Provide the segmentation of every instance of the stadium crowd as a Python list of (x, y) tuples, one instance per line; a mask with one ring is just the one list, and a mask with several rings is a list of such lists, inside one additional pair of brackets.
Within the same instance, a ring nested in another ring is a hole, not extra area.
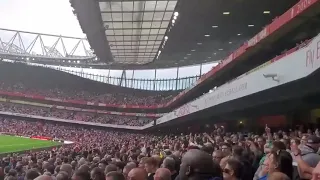
[(235, 180), (239, 179), (246, 180), (252, 179), (261, 180), (314, 179), (319, 179), (320, 173), (320, 156), (318, 152), (320, 145), (319, 131), (308, 130), (304, 133), (300, 130), (271, 132), (270, 128), (266, 127), (265, 132), (260, 135), (253, 133), (227, 133), (223, 127), (214, 126), (206, 133), (171, 135), (156, 135), (113, 131), (65, 124), (20, 120), (9, 118), (0, 118), (0, 132), (24, 136), (42, 136), (73, 141), (74, 145), (66, 145), (50, 151), (26, 152), (19, 155), (8, 155), (1, 159), (0, 179), (13, 180), (21, 179), (54, 180), (122, 180), (126, 179), (135, 180), (169, 180), (174, 179), (181, 180), (185, 179), (200, 180)]
[(98, 123), (107, 124), (126, 125), (133, 126), (142, 126), (151, 122), (153, 119), (142, 117), (131, 116), (117, 115), (103, 114), (84, 112), (79, 112), (67, 110), (61, 110), (52, 108), (40, 107), (19, 104), (7, 103), (0, 103), (0, 111), (10, 112), (23, 114), (40, 116), (47, 117), (51, 117), (68, 120), (74, 120), (81, 121)]
[(158, 93), (154, 95), (147, 95), (143, 93), (138, 94), (136, 93), (120, 93), (122, 92), (114, 93), (102, 93), (94, 92), (90, 91), (90, 92), (82, 90), (67, 89), (55, 88), (42, 88), (29, 87), (22, 83), (17, 83), (12, 85), (5, 82), (0, 82), (0, 90), (3, 91), (9, 92), (22, 93), (27, 95), (46, 96), (44, 97), (56, 98), (64, 100), (72, 100), (87, 101), (96, 103), (100, 103), (122, 105), (124, 104), (129, 105), (143, 105), (148, 106), (155, 105), (164, 104), (168, 102), (173, 98), (175, 94), (162, 95)]

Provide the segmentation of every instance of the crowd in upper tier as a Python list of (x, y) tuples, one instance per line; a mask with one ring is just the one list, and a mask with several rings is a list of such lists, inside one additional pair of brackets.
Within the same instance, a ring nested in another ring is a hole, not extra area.
[(142, 126), (153, 121), (153, 119), (142, 117), (133, 116), (115, 115), (103, 114), (84, 112), (79, 112), (67, 110), (62, 110), (51, 108), (33, 106), (27, 105), (8, 103), (0, 103), (0, 111), (11, 112), (23, 114), (40, 116), (47, 117), (51, 117), (68, 120), (72, 120), (90, 122), (106, 124), (126, 125), (133, 126)]
[(170, 101), (176, 94), (169, 94), (165, 95), (157, 93), (153, 95), (145, 94), (113, 92), (112, 93), (108, 92), (100, 93), (91, 91), (77, 90), (73, 90), (69, 88), (62, 89), (56, 88), (47, 88), (49, 89), (43, 88), (37, 88), (31, 87), (31, 88), (26, 85), (21, 83), (13, 84), (8, 84), (0, 81), (0, 90), (3, 91), (25, 93), (23, 94), (32, 95), (43, 96), (52, 98), (56, 98), (64, 100), (74, 100), (87, 101), (96, 103), (100, 103), (122, 105), (141, 105), (150, 106), (155, 105), (164, 104)]
[(272, 133), (270, 128), (266, 127), (265, 132), (261, 134), (253, 133), (229, 133), (222, 127), (214, 126), (201, 133), (156, 135), (113, 131), (73, 125), (35, 121), (28, 121), (9, 118), (0, 118), (0, 132), (7, 134), (23, 136), (43, 136), (72, 141), (73, 145), (64, 145), (59, 148), (46, 151), (32, 152), (27, 152), (17, 155), (13, 154), (3, 157), (0, 161), (0, 179), (11, 180), (23, 179), (28, 180), (123, 180), (182, 180), (186, 179), (195, 180), (274, 180), (319, 179), (320, 171), (320, 156), (318, 152), (320, 145), (319, 131), (305, 130), (279, 131)]

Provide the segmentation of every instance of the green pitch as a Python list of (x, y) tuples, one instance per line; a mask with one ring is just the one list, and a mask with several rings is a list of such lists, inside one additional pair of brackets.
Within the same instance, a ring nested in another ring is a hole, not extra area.
[(49, 147), (53, 147), (61, 144), (62, 143), (50, 141), (38, 140), (20, 137), (10, 136), (4, 135), (0, 135), (0, 154), (6, 153), (17, 152), (25, 151), (30, 150), (44, 148)]

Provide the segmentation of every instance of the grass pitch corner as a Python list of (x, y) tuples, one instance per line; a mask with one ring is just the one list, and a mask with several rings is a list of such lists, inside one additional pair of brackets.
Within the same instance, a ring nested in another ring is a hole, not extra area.
[(13, 153), (17, 152), (21, 152), (31, 150), (35, 150), (44, 148), (55, 147), (60, 145), (63, 144), (59, 142), (42, 140), (32, 139), (25, 137), (21, 137), (5, 135), (0, 135), (0, 154)]

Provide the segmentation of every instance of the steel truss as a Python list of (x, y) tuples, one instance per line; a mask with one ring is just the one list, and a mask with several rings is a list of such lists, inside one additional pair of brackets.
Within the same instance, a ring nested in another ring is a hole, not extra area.
[(44, 58), (64, 60), (75, 59), (87, 59), (85, 60), (91, 59), (95, 60), (97, 59), (93, 53), (86, 38), (82, 38), (66, 36), (31, 32), (15, 30), (0, 28), (0, 55), (11, 55), (26, 56), (32, 59), (39, 57)]

